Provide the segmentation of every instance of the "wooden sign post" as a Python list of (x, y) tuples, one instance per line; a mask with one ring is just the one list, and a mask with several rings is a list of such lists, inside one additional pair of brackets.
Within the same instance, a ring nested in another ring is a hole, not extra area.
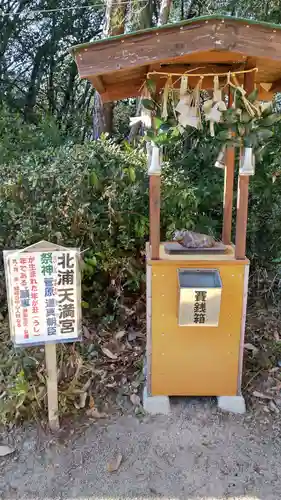
[(81, 337), (81, 282), (79, 260), (79, 250), (75, 248), (68, 248), (43, 241), (21, 250), (4, 251), (4, 258), (11, 337), (16, 347), (26, 347), (40, 345), (45, 345), (45, 350), (47, 381), (48, 413), (50, 429), (55, 430), (59, 429), (57, 368), (56, 357), (56, 343), (74, 342)]
[(45, 356), (47, 376), (47, 386), (48, 408), (48, 415), (50, 429), (54, 431), (59, 429), (58, 404), (58, 392), (57, 373), (56, 350), (56, 343), (45, 344)]

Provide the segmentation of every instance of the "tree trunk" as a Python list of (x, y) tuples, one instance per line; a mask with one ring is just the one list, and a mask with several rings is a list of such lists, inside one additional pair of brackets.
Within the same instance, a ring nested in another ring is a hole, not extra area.
[(116, 36), (124, 33), (125, 22), (125, 18), (127, 6), (127, 2), (123, 0), (107, 0), (107, 4), (105, 18), (105, 24), (103, 32), (105, 37), (112, 36)]
[(61, 126), (63, 122), (67, 122), (68, 118), (68, 114), (69, 108), (71, 104), (73, 93), (73, 88), (75, 80), (77, 73), (77, 66), (75, 62), (76, 61), (72, 61), (69, 69), (68, 80), (65, 87), (64, 97), (63, 98), (62, 103), (57, 115), (57, 119), (60, 125)]
[(92, 87), (88, 93), (88, 97), (84, 107), (84, 115), (86, 118), (86, 123), (84, 123), (84, 125), (81, 138), (81, 142), (84, 142), (86, 137), (88, 127), (87, 124), (89, 113), (90, 103), (94, 92), (95, 92), (93, 88)]
[(99, 92), (95, 92), (94, 98), (94, 102), (93, 123), (93, 132), (92, 136), (93, 140), (97, 140), (105, 130), (104, 115), (103, 105), (101, 99)]
[(54, 114), (56, 106), (55, 101), (54, 77), (55, 65), (55, 54), (57, 49), (56, 46), (56, 18), (53, 14), (52, 19), (51, 35), (50, 46), (50, 50), (51, 52), (49, 58), (49, 71), (47, 85), (48, 110), (50, 114)]
[[(132, 27), (133, 31), (145, 29), (151, 27), (152, 25), (153, 12), (154, 4), (153, 0), (149, 0), (145, 5), (145, 7), (141, 9), (139, 16), (133, 19)], [(139, 132), (141, 125), (140, 121), (133, 125), (132, 124), (130, 131), (128, 139), (128, 143), (133, 143), (136, 137)], [(137, 98), (136, 109), (136, 116), (140, 115), (141, 105), (141, 100)], [(138, 6), (137, 1), (136, 2), (136, 6)], [(131, 5), (134, 6), (134, 3)]]
[(142, 30), (148, 28), (152, 26), (153, 10), (155, 1), (151, 0), (148, 0), (146, 4), (140, 4), (138, 0), (131, 0), (130, 6), (129, 25), (131, 31), (135, 31)]
[[(107, 4), (105, 18), (105, 23), (103, 33), (105, 37), (119, 35), (123, 33), (125, 28), (125, 20), (127, 5), (127, 0), (107, 0)], [(95, 99), (95, 103), (97, 106), (97, 110), (94, 104), (93, 115), (93, 138), (98, 138), (102, 132), (106, 132), (112, 135), (113, 125), (113, 119), (114, 103), (105, 103), (103, 106), (99, 95), (96, 95)]]
[(188, 7), (186, 15), (186, 19), (190, 19), (196, 16), (197, 14), (195, 10), (195, 8), (197, 5), (197, 0), (191, 0), (191, 1)]
[(184, 0), (181, 0), (181, 20), (184, 20), (185, 16)]
[(34, 112), (34, 108), (36, 104), (37, 93), (40, 86), (40, 80), (42, 75), (43, 69), (43, 65), (44, 59), (48, 51), (49, 44), (47, 41), (45, 44), (38, 48), (34, 59), (33, 66), (28, 87), (27, 93), (25, 99), (24, 110), (24, 114), (25, 120), (29, 121), (33, 121), (35, 118)]
[(162, 0), (161, 2), (159, 18), (158, 22), (158, 26), (161, 26), (168, 23), (169, 16), (172, 2), (172, 0)]
[[(161, 2), (160, 11), (158, 19), (158, 26), (163, 24), (167, 24), (169, 17), (171, 7), (172, 3), (172, 0), (162, 0)], [(138, 26), (138, 29), (148, 28), (152, 25), (153, 7), (153, 2), (150, 0), (145, 8), (149, 7), (150, 11), (150, 16), (146, 15), (146, 19), (150, 24)], [(133, 142), (140, 129), (141, 122), (134, 124), (131, 128), (128, 141), (129, 143)], [(136, 116), (138, 116), (140, 112), (140, 100), (137, 103), (137, 109)], [(141, 20), (142, 21), (143, 17)]]
[[(127, 2), (123, 0), (107, 0), (106, 14), (104, 30), (104, 37), (112, 36), (116, 36), (124, 33), (125, 25), (125, 19), (127, 6)], [(111, 134), (113, 129), (113, 118), (114, 104), (110, 102), (111, 103), (105, 103), (103, 107), (104, 113), (104, 131)]]
[(277, 21), (280, 25), (281, 21), (281, 0), (279, 0), (279, 6), (278, 19)]

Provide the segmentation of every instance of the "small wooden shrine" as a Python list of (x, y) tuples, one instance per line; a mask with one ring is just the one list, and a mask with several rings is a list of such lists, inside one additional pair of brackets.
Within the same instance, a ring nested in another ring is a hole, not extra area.
[[(249, 264), (246, 254), (246, 233), (248, 210), (248, 197), (249, 175), (239, 175), (236, 216), (235, 245), (231, 243), (235, 160), (234, 147), (227, 147), (225, 155), (223, 210), (222, 253), (211, 249), (191, 252), (170, 252), (167, 243), (160, 241), (160, 230), (161, 176), (158, 172), (150, 174), (150, 241), (147, 247), (147, 387), (149, 396), (192, 395), (241, 396), (241, 385)], [(247, 96), (257, 88), (259, 101), (270, 101), (275, 93), (281, 90), (281, 26), (216, 15), (192, 19), (179, 23), (114, 37), (73, 47), (71, 51), (76, 60), (80, 76), (89, 80), (99, 93), (104, 102), (142, 95), (144, 86), (148, 78), (154, 81), (157, 94), (162, 93), (168, 78), (172, 87), (179, 89), (183, 75), (188, 76), (188, 87), (194, 90), (200, 81), (200, 89), (213, 91), (214, 76), (218, 77), (219, 87), (225, 89), (233, 78)], [(232, 97), (230, 93), (225, 100), (228, 106), (232, 106)]]

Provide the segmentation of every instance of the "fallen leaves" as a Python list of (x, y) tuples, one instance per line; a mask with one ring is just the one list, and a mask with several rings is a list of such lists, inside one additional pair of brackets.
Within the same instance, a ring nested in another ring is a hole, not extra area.
[(0, 457), (3, 457), (11, 454), (15, 452), (15, 449), (10, 447), (6, 445), (0, 445)]
[(90, 339), (91, 338), (91, 334), (88, 328), (84, 325), (83, 326), (83, 337), (87, 339)]
[(258, 391), (254, 391), (252, 394), (254, 397), (262, 399), (266, 399), (270, 400), (274, 397), (266, 394), (264, 394)]
[(122, 331), (117, 332), (115, 336), (115, 339), (118, 340), (120, 340), (128, 333), (124, 330), (120, 330)]
[(275, 330), (273, 333), (274, 338), (276, 342), (280, 342), (280, 339), (279, 332)]
[(103, 412), (100, 412), (96, 409), (98, 408), (92, 407), (94, 408), (90, 408), (86, 411), (86, 415), (91, 418), (98, 419), (102, 419), (107, 417), (108, 416), (107, 414)]
[[(85, 407), (87, 398), (88, 396), (88, 392), (87, 392), (91, 384), (92, 380), (92, 378), (89, 378), (84, 385), (81, 390), (81, 391), (79, 399), (79, 403), (78, 404), (75, 400), (74, 405), (76, 409), (81, 409)], [(90, 401), (91, 403), (91, 398), (92, 396), (90, 394)], [(91, 408), (91, 405), (90, 406)]]
[[(254, 408), (259, 408), (268, 413), (274, 415), (278, 415), (281, 404), (279, 406), (281, 385), (281, 370), (278, 363), (281, 357), (281, 349), (279, 333), (280, 329), (280, 309), (278, 305), (268, 301), (265, 297), (264, 290), (257, 298), (255, 289), (255, 295), (252, 293), (253, 301), (249, 305), (247, 313), (246, 331), (245, 355), (245, 360), (243, 377), (244, 385), (242, 390), (250, 395), (252, 404)], [(262, 287), (272, 285), (267, 276), (263, 274), (258, 275), (256, 274)], [(251, 302), (251, 287), (250, 289), (250, 302)]]
[(79, 403), (75, 402), (74, 403), (75, 408), (77, 409), (81, 409), (85, 407), (87, 396), (87, 392), (83, 392), (82, 394), (81, 392), (79, 399)]
[(98, 410), (95, 405), (95, 401), (92, 395), (90, 393), (89, 400), (89, 407), (86, 412), (86, 415), (91, 418), (98, 419), (102, 419), (107, 417), (108, 415), (105, 413)]
[(101, 347), (102, 352), (109, 358), (112, 360), (116, 360), (118, 359), (118, 355), (111, 352), (108, 348), (104, 347)]
[[(83, 412), (89, 419), (96, 420), (107, 418), (111, 405), (126, 406), (131, 393), (137, 391), (142, 381), (142, 358), (145, 351), (145, 318), (144, 295), (137, 301), (141, 306), (136, 314), (137, 308), (133, 303), (131, 308), (134, 312), (128, 320), (124, 313), (122, 326), (113, 331), (103, 326), (94, 324), (87, 318), (83, 327), (83, 338), (81, 343), (65, 344), (58, 344), (57, 349), (58, 382), (60, 410), (62, 415), (79, 412)], [(1, 345), (0, 362), (5, 369), (4, 379), (0, 386), (1, 407), (5, 409), (3, 416), (9, 422), (14, 422), (18, 419), (25, 419), (42, 418), (46, 394), (45, 375), (45, 363), (44, 348), (40, 347), (32, 349), (34, 361), (31, 366), (29, 355), (24, 374), (16, 380), (15, 373), (21, 373), (22, 365), (22, 358), (14, 356), (14, 348), (11, 344), (7, 317), (0, 324)], [(19, 391), (26, 391), (25, 397), (20, 397), (12, 391), (15, 384)], [(132, 331), (138, 333), (128, 343), (128, 334)], [(0, 424), (2, 415), (0, 411)]]
[(250, 343), (246, 343), (245, 345), (244, 343), (244, 349), (245, 349), (252, 352), (254, 356), (255, 355), (259, 352), (259, 349), (257, 347)]
[(270, 410), (278, 414), (280, 413), (280, 411), (278, 407), (277, 406), (274, 401), (271, 400), (269, 403), (269, 406)]
[(136, 394), (134, 393), (130, 395), (130, 400), (134, 406), (139, 406), (140, 404), (140, 397)]
[(118, 453), (107, 465), (107, 469), (110, 473), (118, 471), (118, 469), (119, 469), (123, 459), (123, 457), (121, 453)]

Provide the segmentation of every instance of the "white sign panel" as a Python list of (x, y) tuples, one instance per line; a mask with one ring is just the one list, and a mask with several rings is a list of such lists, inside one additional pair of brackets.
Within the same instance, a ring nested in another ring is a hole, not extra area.
[[(81, 293), (79, 259), (79, 253), (77, 249), (36, 250), (36, 244), (31, 251), (6, 252), (5, 258), (6, 276), (11, 334), (15, 345), (32, 345), (53, 342), (51, 343), (76, 341), (81, 336)], [(50, 245), (50, 249), (55, 246)]]

